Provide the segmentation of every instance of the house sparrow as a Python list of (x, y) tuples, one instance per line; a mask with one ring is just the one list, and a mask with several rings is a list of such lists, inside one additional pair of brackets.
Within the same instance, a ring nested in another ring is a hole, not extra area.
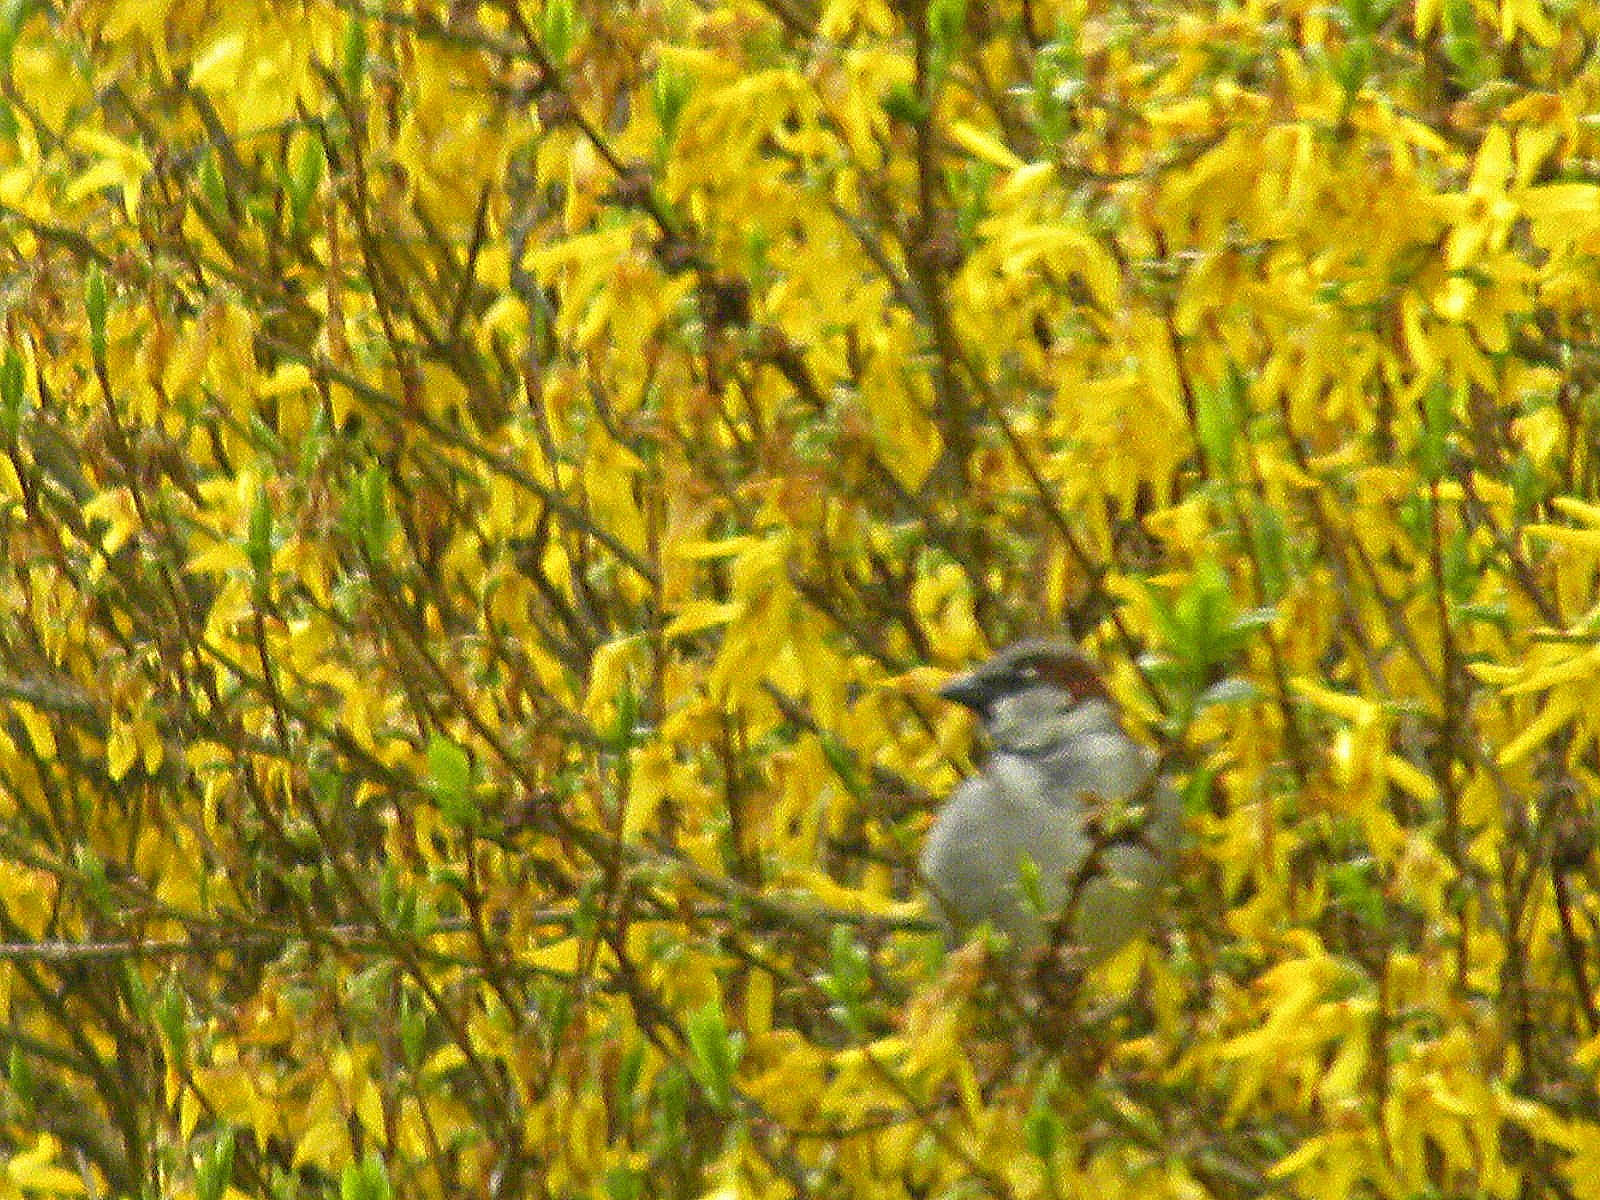
[(1157, 757), (1122, 731), (1114, 704), (1089, 659), (1075, 645), (1032, 638), (1009, 646), (980, 666), (947, 682), (939, 694), (976, 711), (994, 748), (982, 771), (959, 785), (934, 822), (919, 862), (951, 942), (986, 923), (1009, 939), (1009, 954), (1017, 960), (1047, 947), (1074, 946), (1086, 965), (1105, 959), (1149, 924), (1179, 837), (1182, 807), (1166, 775), (1157, 775)]

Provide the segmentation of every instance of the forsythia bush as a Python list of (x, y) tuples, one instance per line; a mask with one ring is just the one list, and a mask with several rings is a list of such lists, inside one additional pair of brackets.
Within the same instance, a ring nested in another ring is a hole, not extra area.
[[(1594, 826), (1600, 775), (1600, 11), (1580, 0), (392, 0), (6, 0), (0, 22), (0, 1196), (230, 1197), (1592, 1197), (1600, 1195), (1600, 870)], [(1016, 635), (1075, 636), (1184, 787), (1188, 838), (1164, 921), (1064, 1000), (936, 945), (912, 869), (932, 807), (970, 766), (970, 723), (933, 693), (943, 676)]]

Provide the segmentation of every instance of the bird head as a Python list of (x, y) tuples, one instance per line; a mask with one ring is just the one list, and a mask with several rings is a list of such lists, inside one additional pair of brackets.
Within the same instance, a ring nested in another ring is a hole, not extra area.
[(1046, 750), (1089, 723), (1115, 726), (1115, 708), (1093, 663), (1078, 647), (1063, 641), (1032, 637), (1012, 644), (978, 666), (947, 681), (938, 694), (977, 712), (997, 747), (1022, 751)]

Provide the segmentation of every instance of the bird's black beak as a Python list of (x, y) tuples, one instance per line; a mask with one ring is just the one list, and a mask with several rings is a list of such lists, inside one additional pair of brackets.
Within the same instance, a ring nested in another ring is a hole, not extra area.
[(938, 694), (945, 699), (965, 706), (983, 716), (994, 697), (993, 680), (980, 668), (953, 677), (940, 687)]

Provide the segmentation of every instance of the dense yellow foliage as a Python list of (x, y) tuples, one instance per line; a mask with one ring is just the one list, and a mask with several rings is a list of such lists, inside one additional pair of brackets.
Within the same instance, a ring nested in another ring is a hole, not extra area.
[[(299, 0), (8, 0), (0, 20), (0, 1196), (327, 1197), (1590, 1197), (1600, 1195), (1600, 886), (1594, 832), (1600, 700), (1600, 140), (1600, 11), (1580, 0), (728, 0)], [(1070, 632), (1101, 658), (1132, 720), (1186, 781), (1189, 837), (1167, 919), (1066, 1002), (936, 949), (911, 870), (932, 806), (970, 764), (970, 724), (932, 694), (943, 674), (1019, 633)]]

